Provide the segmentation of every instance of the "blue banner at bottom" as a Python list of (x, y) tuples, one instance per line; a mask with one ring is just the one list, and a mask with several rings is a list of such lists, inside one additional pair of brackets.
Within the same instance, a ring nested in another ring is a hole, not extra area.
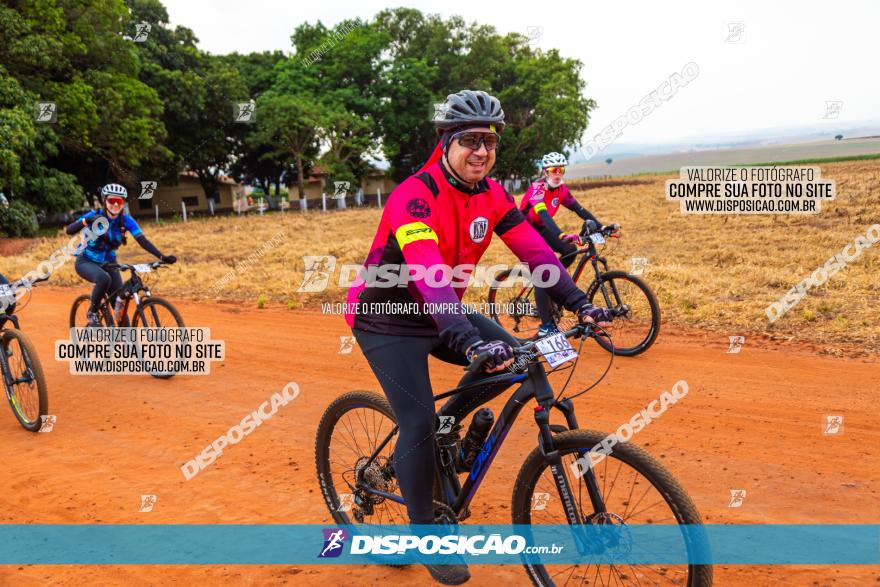
[(880, 565), (880, 525), (599, 525), (572, 527), (567, 525), (362, 526), (298, 525), (31, 525), (0, 525), (0, 564), (380, 564), (413, 562), (452, 562), (452, 558), (474, 564), (643, 564), (842, 565)]

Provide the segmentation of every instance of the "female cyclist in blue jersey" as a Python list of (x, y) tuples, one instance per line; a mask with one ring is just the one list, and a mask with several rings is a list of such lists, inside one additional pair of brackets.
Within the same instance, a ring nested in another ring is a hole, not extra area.
[[(512, 347), (519, 344), (496, 323), (479, 314), (465, 312), (461, 302), (466, 284), (453, 285), (443, 280), (444, 268), (475, 266), (495, 234), (532, 270), (542, 266), (553, 266), (560, 278), (548, 288), (548, 293), (559, 304), (577, 313), (584, 321), (611, 322), (609, 311), (592, 306), (583, 292), (577, 288), (552, 251), (522, 215), (513, 198), (500, 184), (487, 177), (494, 164), (505, 117), (498, 99), (481, 91), (465, 91), (449, 95), (434, 120), (440, 140), (430, 159), (423, 168), (400, 184), (389, 196), (364, 265), (369, 268), (425, 267), (428, 273), (407, 283), (406, 287), (385, 287), (357, 279), (349, 292), (347, 321), (394, 411), (400, 429), (392, 462), (412, 525), (435, 524), (433, 493), (435, 458), (436, 415), (428, 367), (429, 355), (448, 363), (467, 365), (477, 357), (487, 357), (483, 373), (466, 375), (469, 381), (505, 369), (515, 360)], [(477, 388), (453, 396), (438, 410), (441, 415), (455, 417), (457, 423), (499, 393)], [(455, 586), (470, 579), (467, 567), (461, 559), (452, 565), (424, 564), (435, 580)], [(414, 312), (396, 313), (374, 309), (386, 307), (417, 308)]]
[[(523, 214), (553, 251), (560, 255), (563, 266), (567, 268), (574, 262), (575, 256), (570, 254), (577, 250), (578, 234), (564, 234), (552, 219), (560, 207), (565, 207), (575, 213), (582, 219), (594, 222), (598, 228), (604, 226), (593, 214), (578, 203), (565, 184), (563, 178), (568, 161), (562, 153), (550, 152), (542, 158), (542, 177), (531, 184), (521, 201), (520, 208)], [(542, 322), (538, 332), (538, 338), (557, 331), (551, 317), (550, 301), (544, 290), (535, 289), (535, 302)], [(614, 224), (608, 227), (619, 233), (620, 225)]]
[(105, 295), (122, 287), (122, 279), (118, 269), (105, 267), (116, 262), (116, 250), (127, 242), (126, 232), (130, 233), (142, 248), (165, 263), (172, 264), (176, 262), (176, 257), (163, 255), (146, 237), (136, 221), (123, 213), (127, 191), (124, 186), (110, 183), (104, 186), (101, 191), (103, 209), (99, 211), (91, 210), (65, 228), (68, 235), (75, 235), (100, 215), (107, 219), (109, 225), (105, 233), (93, 240), (76, 256), (75, 269), (81, 277), (95, 284), (91, 295), (87, 318), (90, 326), (102, 326), (98, 310)]

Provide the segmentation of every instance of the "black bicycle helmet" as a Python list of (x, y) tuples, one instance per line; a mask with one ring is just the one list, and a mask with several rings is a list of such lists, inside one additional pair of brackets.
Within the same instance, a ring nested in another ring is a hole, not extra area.
[(463, 126), (479, 124), (494, 125), (497, 132), (501, 132), (505, 126), (504, 119), (504, 113), (498, 99), (482, 91), (464, 90), (454, 94), (447, 95), (446, 100), (436, 113), (433, 121), (437, 128), (438, 135), (448, 130)]

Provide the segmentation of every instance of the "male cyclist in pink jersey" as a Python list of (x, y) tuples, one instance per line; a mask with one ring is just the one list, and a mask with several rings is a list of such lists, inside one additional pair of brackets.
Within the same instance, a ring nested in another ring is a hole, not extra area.
[[(501, 185), (487, 177), (494, 164), (505, 117), (498, 99), (484, 92), (467, 90), (449, 95), (434, 120), (440, 140), (429, 162), (390, 193), (364, 267), (392, 266), (399, 275), (401, 264), (426, 268), (426, 273), (407, 282), (405, 287), (383, 287), (367, 278), (357, 280), (349, 292), (349, 309), (357, 304), (358, 310), (345, 316), (359, 345), (390, 402), (400, 429), (394, 452), (393, 465), (412, 525), (436, 523), (433, 499), (436, 415), (428, 367), (428, 355), (453, 364), (468, 365), (476, 356), (488, 357), (483, 373), (464, 376), (469, 380), (500, 371), (513, 363), (516, 340), (494, 322), (476, 313), (466, 313), (460, 301), (466, 287), (444, 280), (442, 268), (477, 263), (491, 241), (493, 231), (532, 270), (541, 265), (553, 265), (560, 279), (547, 289), (554, 300), (587, 321), (611, 322), (610, 311), (590, 306), (585, 294), (577, 288), (546, 243), (523, 217), (514, 200)], [(462, 422), (465, 416), (495, 396), (484, 388), (454, 395), (438, 412)], [(424, 564), (435, 580), (453, 586), (467, 581), (471, 575), (460, 557), (453, 565)], [(374, 309), (380, 304), (401, 309), (386, 314)]]
[[(520, 208), (522, 212), (553, 251), (560, 254), (562, 264), (567, 269), (575, 259), (573, 254), (577, 249), (579, 234), (563, 234), (552, 218), (561, 206), (568, 208), (584, 220), (589, 220), (595, 223), (597, 228), (604, 227), (596, 217), (578, 203), (563, 181), (567, 159), (562, 153), (552, 152), (542, 158), (542, 177), (531, 184), (521, 201)], [(538, 332), (538, 337), (543, 337), (556, 331), (556, 326), (552, 321), (549, 298), (544, 290), (535, 288), (535, 302), (542, 322)], [(608, 228), (613, 228), (615, 233), (619, 232), (620, 226), (614, 223)]]

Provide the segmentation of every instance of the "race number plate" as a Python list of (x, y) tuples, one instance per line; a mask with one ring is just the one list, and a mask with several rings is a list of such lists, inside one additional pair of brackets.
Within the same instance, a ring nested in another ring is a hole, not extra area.
[(603, 236), (599, 233), (594, 233), (589, 235), (590, 240), (595, 244), (604, 244), (605, 240)]
[(153, 269), (150, 264), (137, 264), (133, 266), (136, 272), (139, 273), (148, 273), (153, 271)]
[(565, 337), (563, 333), (558, 333), (541, 339), (536, 342), (536, 346), (538, 349), (547, 360), (552, 369), (566, 362), (577, 358), (577, 353)]

